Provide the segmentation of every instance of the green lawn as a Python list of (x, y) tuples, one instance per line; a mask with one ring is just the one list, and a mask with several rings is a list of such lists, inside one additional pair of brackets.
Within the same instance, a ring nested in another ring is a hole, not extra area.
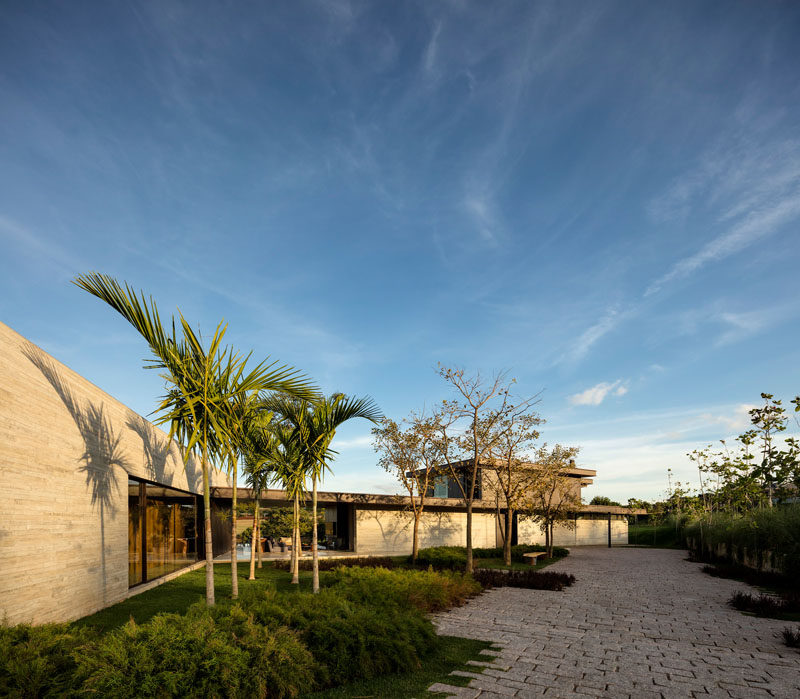
[[(427, 658), (421, 667), (410, 672), (352, 684), (312, 695), (317, 699), (331, 699), (349, 697), (382, 697), (393, 698), (425, 696), (427, 687), (434, 683), (465, 684), (467, 678), (449, 677), (449, 673), (456, 669), (467, 669), (467, 660), (484, 658), (479, 651), (493, 645), (487, 642), (451, 637), (443, 637), (441, 650), (436, 656)], [(73, 625), (92, 627), (102, 631), (107, 631), (125, 624), (131, 617), (138, 623), (146, 622), (159, 612), (185, 613), (193, 603), (203, 600), (205, 596), (205, 569), (201, 568), (77, 621)], [(292, 594), (299, 590), (311, 591), (311, 571), (300, 571), (300, 586), (291, 585), (291, 575), (286, 571), (276, 570), (269, 562), (256, 572), (257, 581), (248, 581), (249, 563), (239, 562), (239, 587), (241, 592), (249, 586), (273, 585), (283, 594)], [(230, 604), (231, 584), (231, 566), (226, 563), (216, 563), (215, 568), (215, 591), (217, 603), (222, 605)], [(325, 572), (321, 576), (321, 583), (325, 585)]]
[(641, 524), (637, 525), (629, 525), (628, 532), (628, 539), (629, 545), (654, 547), (659, 548), (675, 548), (686, 549), (685, 543), (677, 533), (674, 526), (668, 524), (654, 526), (650, 524)]
[[(143, 623), (159, 612), (185, 613), (192, 604), (205, 599), (205, 568), (200, 568), (89, 616), (76, 621), (76, 625), (94, 627), (104, 631), (123, 625), (131, 618), (138, 623)], [(290, 593), (299, 589), (311, 592), (311, 573), (302, 570), (300, 574), (300, 586), (291, 585), (291, 577), (288, 572), (276, 570), (270, 563), (265, 563), (263, 568), (256, 571), (257, 580), (251, 582), (246, 579), (249, 574), (249, 563), (239, 562), (238, 566), (240, 591), (250, 586), (261, 586), (267, 583), (274, 585), (281, 592)], [(217, 603), (226, 604), (230, 602), (231, 588), (231, 567), (229, 563), (216, 563), (214, 567), (215, 575), (215, 595)]]

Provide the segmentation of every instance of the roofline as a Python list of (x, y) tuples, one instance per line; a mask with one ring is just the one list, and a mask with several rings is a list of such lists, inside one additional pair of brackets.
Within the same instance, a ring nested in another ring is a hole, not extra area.
[[(411, 505), (411, 497), (402, 495), (337, 492), (330, 491), (318, 491), (317, 498), (319, 504), (339, 504), (372, 505), (403, 508)], [(637, 509), (620, 506), (582, 505), (579, 512), (590, 513), (637, 515), (648, 513), (643, 509)], [(426, 507), (443, 508), (454, 510), (465, 507), (461, 498), (445, 498), (427, 497), (425, 501)], [(291, 500), (287, 496), (285, 490), (275, 489), (265, 489), (259, 500), (290, 504)], [(232, 499), (233, 489), (229, 487), (211, 487), (211, 497)], [(496, 507), (494, 501), (474, 500), (475, 509), (495, 511)], [(237, 488), (237, 499), (246, 500), (255, 499), (251, 488)]]

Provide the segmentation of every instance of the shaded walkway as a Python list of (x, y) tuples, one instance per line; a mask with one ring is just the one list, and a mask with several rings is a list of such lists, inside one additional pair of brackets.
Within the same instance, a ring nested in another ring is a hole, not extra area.
[[(563, 592), (537, 591), (509, 588), (488, 591), (463, 607), (435, 616), (438, 633), (500, 642), (502, 648), (483, 673), (474, 677), (468, 688), (452, 688), (455, 695), (487, 699), (500, 696), (545, 697), (601, 696), (610, 697), (800, 697), (800, 653), (783, 645), (779, 635), (788, 622), (747, 616), (725, 605), (735, 589), (753, 590), (744, 584), (709, 576), (701, 571), (702, 565), (688, 562), (684, 551), (631, 548), (573, 548), (570, 556), (549, 569), (574, 573), (578, 582)], [(433, 685), (432, 691), (444, 691), (444, 685)]]

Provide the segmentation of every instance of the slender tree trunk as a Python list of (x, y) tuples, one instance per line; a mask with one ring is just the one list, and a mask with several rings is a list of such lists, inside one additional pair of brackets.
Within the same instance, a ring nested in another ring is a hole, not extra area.
[(554, 538), (553, 533), (554, 525), (552, 520), (549, 525), (549, 533), (547, 551), (547, 557), (552, 559), (553, 555), (553, 545), (554, 547), (553, 540)]
[(507, 566), (511, 566), (511, 553), (512, 539), (513, 517), (513, 508), (509, 507), (506, 510), (505, 517), (506, 521), (505, 528), (504, 549), (503, 553), (504, 557), (504, 564)]
[(299, 546), (300, 542), (299, 511), (299, 495), (296, 494), (294, 501), (294, 518), (292, 544), (292, 584), (299, 584)]
[(416, 562), (418, 557), (419, 547), (419, 524), (422, 512), (414, 508), (414, 522), (413, 527), (412, 550), (412, 562)]
[(231, 595), (232, 599), (238, 599), (238, 557), (237, 534), (236, 528), (237, 520), (237, 464), (234, 460), (233, 467), (232, 513), (231, 521), (232, 531), (231, 566), (231, 571), (232, 591)]
[(261, 491), (259, 490), (257, 494), (256, 501), (256, 520), (258, 537), (257, 548), (257, 566), (260, 570), (262, 567), (262, 547), (260, 541), (261, 536), (260, 511), (260, 499)]
[(545, 533), (546, 539), (545, 543), (546, 553), (549, 558), (550, 552), (550, 542), (551, 532), (549, 522), (545, 521)]
[[(201, 461), (201, 466), (203, 481), (204, 514), (206, 574), (206, 601), (208, 606), (214, 606), (215, 600), (212, 533), (211, 522), (211, 512), (210, 489), (208, 466), (205, 449), (203, 449)], [(146, 555), (144, 551), (142, 555)]]
[(259, 503), (258, 494), (256, 493), (254, 508), (254, 517), (253, 526), (251, 532), (251, 543), (250, 568), (248, 580), (255, 580), (256, 554), (256, 547), (260, 548), (260, 537), (259, 514)]
[(467, 501), (466, 524), (466, 536), (467, 540), (466, 553), (466, 573), (473, 573), (473, 561), (472, 538), (472, 500)]
[(313, 572), (312, 593), (319, 593), (319, 570), (318, 547), (317, 505), (317, 481), (316, 474), (312, 474), (312, 564)]

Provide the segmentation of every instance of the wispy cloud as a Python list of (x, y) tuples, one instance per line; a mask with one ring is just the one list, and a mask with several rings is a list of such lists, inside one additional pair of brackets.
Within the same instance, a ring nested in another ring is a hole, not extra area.
[(628, 392), (628, 384), (620, 379), (613, 382), (602, 382), (579, 393), (570, 396), (568, 400), (573, 405), (599, 405), (610, 395), (621, 397)]
[(1, 215), (0, 216), (0, 237), (19, 247), (26, 254), (35, 258), (38, 263), (44, 261), (56, 269), (64, 278), (71, 278), (89, 267), (81, 258), (65, 250), (58, 244), (36, 233), (29, 228)]
[(648, 286), (645, 296), (656, 294), (667, 284), (691, 275), (707, 265), (720, 261), (747, 248), (777, 231), (800, 216), (800, 140), (785, 137), (786, 132), (781, 123), (785, 117), (782, 113), (763, 113), (753, 107), (753, 98), (746, 98), (732, 119), (732, 123), (686, 173), (678, 177), (664, 193), (650, 202), (647, 208), (651, 218), (660, 223), (697, 217), (711, 218), (710, 228), (725, 227), (695, 252), (675, 262), (668, 271)]
[(645, 292), (645, 297), (659, 292), (667, 283), (689, 276), (707, 264), (721, 260), (748, 247), (763, 238), (774, 233), (785, 224), (800, 216), (800, 189), (773, 207), (750, 212), (740, 222), (724, 233), (716, 237), (704, 246), (696, 253), (680, 260), (664, 275), (651, 284)]
[(633, 314), (636, 310), (630, 309), (621, 312), (618, 307), (610, 307), (600, 320), (594, 323), (581, 333), (579, 337), (570, 342), (570, 349), (563, 354), (556, 360), (556, 364), (574, 363), (583, 359), (594, 345), (618, 326), (624, 320)]

